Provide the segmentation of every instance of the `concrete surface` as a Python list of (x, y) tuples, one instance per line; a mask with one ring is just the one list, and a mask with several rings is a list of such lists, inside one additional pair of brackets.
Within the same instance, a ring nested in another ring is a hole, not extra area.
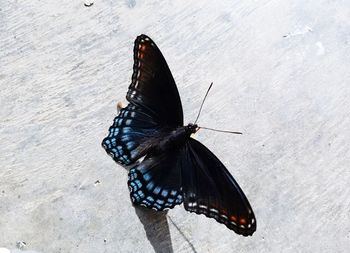
[[(18, 252), (22, 250), (45, 253), (58, 252), (288, 252), (350, 252), (350, 143), (350, 4), (349, 0), (241, 1), (232, 0), (222, 1), (95, 1), (93, 6), (85, 7), (83, 1), (1, 0), (0, 5), (0, 166), (0, 246)], [(244, 190), (256, 214), (258, 227), (255, 234), (248, 238), (238, 236), (213, 220), (185, 212), (182, 205), (164, 214), (132, 208), (127, 187), (127, 172), (108, 157), (100, 145), (116, 113), (116, 102), (124, 99), (131, 78), (133, 41), (139, 33), (149, 34), (162, 50), (177, 82), (183, 104), (186, 123), (194, 120), (202, 98), (210, 82), (214, 84), (199, 122), (204, 126), (243, 131), (243, 137), (205, 131), (198, 132), (197, 138), (211, 149), (226, 165)]]

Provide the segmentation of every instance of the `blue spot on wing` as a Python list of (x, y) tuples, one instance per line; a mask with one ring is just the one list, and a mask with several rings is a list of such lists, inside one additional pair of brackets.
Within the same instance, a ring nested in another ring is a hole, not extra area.
[(151, 202), (155, 202), (154, 201), (153, 197), (149, 196), (147, 196), (147, 200)]
[(154, 186), (154, 182), (152, 181), (150, 182), (146, 185), (147, 190), (151, 191), (152, 190)]
[(159, 194), (161, 190), (161, 187), (157, 186), (156, 186), (153, 191), (154, 194)]
[(152, 178), (151, 177), (150, 173), (147, 173), (143, 175), (143, 178), (146, 180), (144, 181), (148, 181)]
[(133, 150), (137, 145), (137, 143), (132, 141), (130, 141), (126, 143), (126, 146), (128, 150)]

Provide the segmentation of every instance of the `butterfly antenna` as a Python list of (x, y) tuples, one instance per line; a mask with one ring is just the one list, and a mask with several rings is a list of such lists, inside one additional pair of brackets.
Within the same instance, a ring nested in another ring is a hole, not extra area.
[(226, 130), (222, 130), (210, 128), (200, 126), (199, 125), (198, 130), (200, 129), (204, 129), (213, 131), (226, 133), (237, 134), (242, 134), (242, 132), (230, 131)]
[(212, 82), (209, 87), (207, 91), (200, 107), (199, 112), (195, 121), (194, 124), (196, 124), (196, 123), (199, 118), (203, 105), (208, 94), (213, 84), (213, 82)]

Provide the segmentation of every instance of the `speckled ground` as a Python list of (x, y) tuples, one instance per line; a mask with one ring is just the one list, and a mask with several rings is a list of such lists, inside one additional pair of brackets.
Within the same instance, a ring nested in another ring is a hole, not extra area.
[[(85, 7), (83, 1), (1, 0), (0, 8), (0, 247), (46, 253), (69, 252), (269, 252), (350, 252), (350, 112), (350, 2), (346, 0), (246, 1), (137, 1), (95, 1), (91, 7)], [(133, 41), (139, 33), (148, 34), (159, 46), (168, 62), (178, 86), (184, 108), (185, 122), (193, 121), (208, 85), (215, 82), (199, 122), (203, 126), (243, 131), (242, 137), (202, 131), (196, 137), (212, 150), (225, 164), (244, 190), (256, 214), (258, 229), (252, 237), (245, 238), (235, 234), (213, 220), (187, 212), (181, 207), (160, 214), (133, 208), (129, 200), (126, 171), (106, 155), (100, 144), (116, 114), (116, 102), (124, 99), (131, 78)]]

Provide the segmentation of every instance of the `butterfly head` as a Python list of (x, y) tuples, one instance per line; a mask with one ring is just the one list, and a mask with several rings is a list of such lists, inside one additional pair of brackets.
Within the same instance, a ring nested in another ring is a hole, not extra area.
[(191, 134), (196, 133), (199, 129), (197, 124), (195, 124), (189, 123), (185, 128), (187, 133)]

